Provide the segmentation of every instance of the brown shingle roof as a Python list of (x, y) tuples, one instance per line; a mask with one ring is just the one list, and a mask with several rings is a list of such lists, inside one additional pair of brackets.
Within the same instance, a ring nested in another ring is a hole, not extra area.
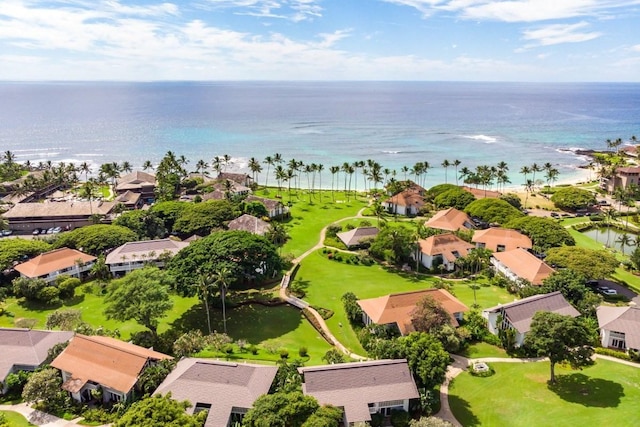
[(448, 208), (448, 209), (439, 211), (425, 223), (426, 226), (432, 228), (450, 231), (457, 231), (463, 229), (473, 229), (473, 223), (470, 217), (466, 213), (454, 208)]
[(391, 197), (384, 202), (388, 204), (407, 207), (408, 206), (413, 206), (419, 210), (423, 206), (425, 202), (423, 196), (418, 192), (414, 189), (407, 189)]
[(75, 201), (71, 202), (55, 202), (33, 203), (20, 203), (13, 206), (10, 210), (3, 214), (4, 218), (11, 219), (34, 218), (49, 218), (72, 217), (88, 217), (93, 214), (108, 215), (111, 211), (117, 202), (81, 201)]
[(34, 278), (55, 272), (67, 268), (75, 266), (78, 261), (85, 263), (95, 261), (96, 257), (84, 253), (74, 249), (64, 248), (60, 248), (37, 256), (25, 262), (15, 266), (15, 270), (27, 277)]
[[(182, 241), (177, 241), (168, 239), (162, 239), (131, 242), (125, 243), (108, 254), (105, 260), (106, 264), (114, 264), (121, 263), (125, 261), (140, 260), (155, 260), (164, 253), (168, 252), (173, 256), (182, 249), (188, 246), (190, 242)], [(123, 256), (127, 258), (124, 261)]]
[(117, 191), (134, 190), (138, 190), (145, 186), (155, 186), (157, 182), (155, 176), (146, 172), (140, 171), (135, 171), (121, 177), (116, 180), (117, 183), (116, 188)]
[(56, 344), (68, 341), (73, 336), (73, 332), (63, 331), (54, 331), (34, 330), (15, 328), (0, 328), (0, 381), (3, 381), (14, 365), (22, 365), (35, 367), (44, 362), (48, 355), (48, 350)]
[(465, 191), (470, 193), (475, 196), (474, 197), (478, 199), (487, 198), (499, 198), (501, 195), (501, 193), (496, 191), (487, 190), (465, 186), (460, 187)]
[(430, 238), (420, 240), (419, 243), (421, 252), (430, 256), (441, 255), (450, 262), (454, 262), (457, 258), (454, 253), (457, 252), (459, 257), (467, 256), (469, 250), (473, 249), (474, 246), (454, 235), (450, 233), (436, 235), (428, 237)]
[(535, 285), (541, 285), (544, 279), (551, 275), (555, 270), (532, 254), (525, 249), (519, 248), (504, 252), (498, 252), (493, 254), (494, 257), (515, 274), (519, 277), (525, 279)]
[(229, 222), (228, 227), (231, 230), (242, 230), (247, 231), (254, 234), (260, 235), (264, 235), (268, 231), (270, 227), (269, 223), (249, 214), (243, 214), (243, 215)]
[[(194, 406), (198, 403), (211, 404), (205, 427), (226, 427), (232, 407), (245, 408), (251, 408), (258, 397), (268, 392), (277, 372), (278, 368), (273, 366), (231, 363), (205, 359), (187, 358), (180, 361), (174, 369), (153, 394), (164, 394), (171, 392), (172, 398), (180, 401), (187, 400)], [(188, 410), (191, 414), (194, 408)]]
[(248, 182), (252, 180), (251, 176), (247, 174), (241, 173), (220, 172), (217, 177), (218, 180), (223, 179), (227, 179), (235, 182), (244, 186), (246, 182)]
[(115, 201), (119, 203), (122, 203), (126, 205), (135, 205), (139, 200), (141, 196), (141, 194), (139, 193), (135, 193), (129, 190), (128, 190), (124, 193), (123, 193), (117, 197), (116, 197)]
[(85, 336), (77, 333), (66, 349), (50, 364), (56, 368), (69, 373), (72, 380), (62, 385), (64, 389), (71, 392), (78, 392), (87, 381), (92, 381), (127, 394), (137, 382), (138, 378), (148, 361), (155, 361), (172, 358), (170, 356), (112, 338), (103, 336)]
[(483, 243), (486, 249), (496, 252), (498, 245), (504, 245), (504, 251), (507, 251), (519, 248), (532, 248), (532, 242), (529, 237), (515, 230), (495, 227), (476, 231), (473, 236), (472, 242), (477, 243)]
[(599, 306), (597, 309), (597, 315), (599, 326), (602, 329), (624, 333), (625, 337), (626, 347), (633, 349), (640, 349), (640, 308), (628, 306), (626, 307), (619, 307)]
[(338, 364), (322, 366), (299, 368), (299, 372), (304, 375), (303, 392), (316, 398), (321, 405), (328, 404), (344, 407), (346, 422), (351, 423), (361, 421), (367, 421), (371, 420), (368, 404), (386, 401), (410, 399), (419, 397), (418, 391), (405, 359), (383, 360)]
[(533, 317), (539, 311), (552, 312), (563, 315), (569, 315), (573, 317), (581, 315), (574, 307), (570, 305), (559, 291), (547, 294), (542, 294), (529, 297), (511, 303), (490, 308), (484, 311), (491, 312), (496, 312), (503, 311), (504, 315), (515, 328), (521, 333), (525, 333), (529, 331)]
[(426, 289), (424, 290), (392, 294), (376, 298), (361, 300), (357, 301), (360, 306), (373, 322), (380, 325), (396, 323), (402, 334), (406, 335), (414, 330), (411, 319), (417, 303), (428, 295), (441, 304), (450, 315), (454, 325), (459, 324), (453, 314), (468, 311), (468, 307), (461, 302), (447, 291), (443, 289)]
[(283, 206), (282, 202), (253, 195), (248, 195), (245, 200), (249, 202), (250, 201), (255, 201), (263, 203), (267, 209), (268, 210), (272, 210), (280, 208)]
[(377, 227), (359, 227), (354, 229), (344, 232), (337, 233), (337, 237), (348, 247), (358, 245), (364, 239), (373, 238), (377, 235), (379, 231)]

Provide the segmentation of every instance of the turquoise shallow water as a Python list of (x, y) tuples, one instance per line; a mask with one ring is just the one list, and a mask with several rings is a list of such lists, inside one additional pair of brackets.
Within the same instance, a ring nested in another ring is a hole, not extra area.
[[(640, 135), (640, 84), (582, 84), (385, 82), (227, 82), (219, 83), (0, 83), (0, 149), (14, 151), (20, 160), (94, 162), (129, 161), (139, 168), (146, 159), (157, 162), (168, 149), (186, 156), (193, 166), (199, 158), (208, 161), (215, 155), (231, 154), (236, 169), (242, 169), (250, 157), (261, 159), (278, 152), (287, 160), (293, 158), (328, 166), (372, 158), (401, 176), (400, 167), (427, 160), (433, 167), (428, 174), (429, 184), (444, 181), (443, 160), (459, 160), (468, 168), (505, 161), (510, 165), (512, 184), (517, 185), (523, 178), (516, 172), (525, 164), (552, 162), (561, 172), (561, 180), (576, 173), (576, 167), (586, 161), (569, 151), (576, 148), (604, 149), (606, 138), (629, 138), (632, 134)], [(453, 169), (448, 169), (449, 181), (453, 180)]]

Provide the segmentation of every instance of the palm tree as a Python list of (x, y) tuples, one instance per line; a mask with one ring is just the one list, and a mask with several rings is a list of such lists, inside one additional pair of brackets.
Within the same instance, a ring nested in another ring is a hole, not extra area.
[(453, 161), (453, 165), (455, 168), (455, 174), (456, 182), (456, 186), (458, 186), (458, 167), (461, 163), (461, 161), (457, 159)]
[(216, 177), (221, 173), (222, 169), (222, 167), (223, 159), (218, 156), (214, 156), (214, 158), (212, 160), (212, 167), (216, 173), (217, 174)]
[(92, 201), (95, 195), (96, 189), (98, 187), (98, 183), (93, 179), (89, 179), (82, 184), (79, 191), (79, 196), (82, 198), (87, 198), (89, 202), (90, 208), (90, 214), (93, 215), (92, 206)]
[(82, 162), (79, 167), (79, 170), (80, 172), (85, 174), (85, 181), (89, 180), (88, 179), (88, 175), (91, 171), (91, 169), (90, 165), (86, 162)]
[(527, 175), (531, 173), (531, 169), (527, 166), (523, 166), (520, 171), (521, 174), (523, 174), (525, 185), (528, 183)]
[(274, 161), (272, 157), (270, 156), (266, 156), (264, 161), (263, 163), (267, 164), (267, 169), (265, 179), (265, 188), (267, 187), (269, 172), (270, 167), (273, 165), (274, 165)]
[(330, 171), (332, 175), (332, 182), (331, 186), (332, 194), (332, 199), (335, 203), (335, 196), (334, 183), (336, 176), (340, 171), (340, 167), (338, 166), (331, 166), (330, 169)]
[(231, 156), (227, 154), (224, 154), (222, 159), (224, 163), (224, 169), (225, 173), (228, 166), (231, 161)]
[(133, 169), (131, 164), (127, 161), (124, 161), (119, 167), (120, 171), (128, 173), (131, 173)]
[(465, 184), (467, 183), (467, 179), (472, 173), (472, 171), (467, 167), (465, 166), (460, 169), (460, 173), (459, 177), (462, 181), (464, 185)]
[(449, 183), (448, 182), (448, 167), (452, 166), (451, 165), (451, 163), (446, 159), (442, 162), (441, 166), (445, 169), (445, 184)]
[(257, 179), (258, 175), (262, 170), (262, 167), (260, 163), (256, 158), (252, 157), (248, 162), (248, 166), (252, 173), (252, 179), (254, 183), (257, 183)]
[(604, 211), (606, 221), (607, 229), (607, 236), (606, 247), (609, 247), (610, 241), (610, 233), (611, 227), (613, 220), (615, 217), (615, 209), (613, 208), (609, 208)]
[(204, 175), (206, 171), (206, 169), (210, 166), (202, 159), (201, 159), (197, 161), (196, 166), (196, 170), (197, 174), (199, 172), (201, 175), (202, 180), (204, 181)]
[(630, 246), (633, 242), (628, 233), (624, 232), (626, 233), (623, 233), (618, 237), (616, 241), (620, 246), (623, 255), (625, 255), (625, 247), (626, 247)]
[(322, 164), (317, 164), (316, 166), (316, 170), (318, 173), (319, 179), (320, 197), (320, 201), (322, 204), (322, 194), (323, 196), (322, 187), (322, 172), (324, 169), (324, 165)]
[(224, 333), (227, 334), (226, 317), (226, 295), (228, 288), (231, 283), (233, 279), (231, 271), (228, 267), (224, 266), (215, 271), (213, 274), (214, 283), (219, 287), (221, 296), (223, 315), (223, 325)]
[(149, 160), (145, 160), (142, 166), (143, 170), (145, 171), (150, 169), (151, 170), (155, 169), (154, 168), (152, 162)]
[(533, 185), (533, 180), (529, 179), (530, 180), (527, 180), (525, 184), (524, 183), (526, 194), (524, 206), (525, 210), (527, 208), (527, 204), (529, 195), (533, 190), (534, 184)]
[(211, 290), (214, 284), (214, 276), (204, 272), (198, 269), (198, 281), (196, 284), (201, 297), (202, 297), (207, 317), (207, 322), (208, 330), (209, 334), (212, 334), (211, 322), (210, 317), (210, 311), (208, 303), (208, 297)]
[(404, 175), (404, 181), (407, 181), (407, 173), (408, 173), (410, 169), (405, 165), (406, 166), (402, 166), (401, 171)]

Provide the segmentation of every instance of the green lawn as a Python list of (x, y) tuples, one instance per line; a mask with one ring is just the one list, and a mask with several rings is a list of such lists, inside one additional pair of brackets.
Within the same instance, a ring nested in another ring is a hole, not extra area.
[(478, 358), (497, 357), (501, 357), (505, 358), (509, 357), (504, 349), (487, 343), (482, 342), (478, 342), (470, 345), (465, 351), (463, 355), (469, 358), (478, 359)]
[[(379, 297), (387, 294), (429, 288), (433, 286), (437, 279), (429, 276), (421, 276), (417, 277), (412, 274), (400, 274), (395, 271), (388, 271), (380, 265), (366, 266), (356, 266), (329, 260), (318, 251), (303, 260), (294, 280), (295, 284), (301, 286), (306, 292), (304, 299), (313, 305), (334, 310), (334, 315), (326, 322), (333, 334), (346, 346), (356, 353), (365, 354), (356, 336), (349, 324), (340, 299), (345, 292), (352, 292), (360, 299)], [(484, 308), (514, 300), (504, 289), (494, 287), (482, 287), (476, 291), (478, 304)], [(452, 291), (459, 299), (470, 307), (474, 303), (473, 290), (466, 284), (460, 282), (453, 285)]]
[(34, 424), (31, 424), (25, 417), (18, 413), (13, 411), (0, 411), (5, 417), (7, 422), (10, 427), (23, 427), (34, 426)]
[[(336, 192), (336, 202), (332, 201), (331, 191), (316, 192), (315, 197), (310, 204), (306, 194), (301, 194), (299, 200), (294, 194), (290, 201), (285, 189), (282, 193), (282, 201), (286, 204), (291, 202), (291, 217), (285, 224), (290, 238), (281, 250), (283, 254), (291, 253), (298, 256), (317, 244), (322, 228), (340, 219), (356, 215), (358, 211), (367, 205), (367, 201), (361, 196), (356, 199), (352, 197), (348, 203), (343, 192)], [(275, 193), (272, 189), (265, 197), (274, 197)], [(263, 192), (259, 190), (258, 195), (263, 196)], [(322, 202), (319, 200), (322, 193)]]
[(595, 366), (579, 371), (573, 371), (559, 367), (555, 368), (560, 384), (553, 390), (547, 386), (550, 365), (546, 362), (523, 364), (493, 363), (496, 374), (487, 378), (474, 377), (465, 372), (455, 378), (449, 388), (449, 403), (454, 414), (463, 426), (508, 426), (512, 427), (547, 426), (559, 427), (566, 426), (635, 426), (638, 422), (637, 418), (638, 412), (637, 403), (640, 399), (640, 370), (613, 362), (599, 360)]
[[(5, 311), (12, 314), (0, 316), (0, 327), (12, 327), (18, 318), (36, 319), (35, 329), (44, 329), (47, 315), (58, 309), (76, 309), (81, 311), (83, 321), (95, 328), (100, 327), (112, 330), (119, 329), (122, 339), (128, 339), (132, 333), (144, 330), (143, 326), (138, 325), (135, 321), (121, 322), (114, 320), (107, 320), (104, 315), (104, 299), (103, 295), (85, 294), (78, 288), (76, 297), (66, 301), (61, 306), (53, 307), (24, 302), (25, 299), (7, 298), (5, 305)], [(171, 297), (174, 302), (174, 307), (167, 317), (161, 320), (158, 330), (161, 333), (169, 329), (172, 322), (179, 318), (187, 311), (193, 307), (201, 307), (197, 297), (186, 298), (175, 295)]]

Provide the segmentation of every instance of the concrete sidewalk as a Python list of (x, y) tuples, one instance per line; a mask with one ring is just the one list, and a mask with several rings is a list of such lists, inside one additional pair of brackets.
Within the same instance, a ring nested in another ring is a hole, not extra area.
[(71, 421), (68, 421), (46, 413), (33, 409), (25, 403), (19, 403), (21, 404), (9, 405), (0, 405), (0, 410), (17, 412), (24, 416), (30, 423), (37, 426), (50, 427), (59, 427), (76, 426), (78, 421), (82, 418), (78, 418)]

